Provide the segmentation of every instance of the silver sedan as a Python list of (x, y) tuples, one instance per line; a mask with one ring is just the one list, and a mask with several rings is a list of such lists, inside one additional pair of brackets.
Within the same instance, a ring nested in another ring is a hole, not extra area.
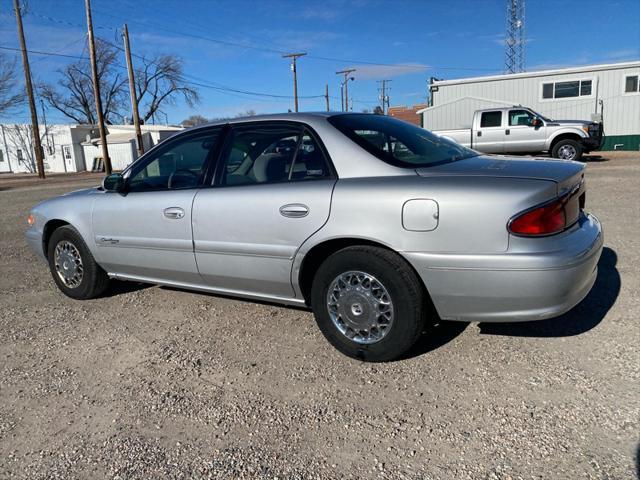
[(558, 316), (585, 298), (595, 280), (603, 239), (600, 222), (585, 211), (584, 165), (569, 161), (484, 156), (419, 128), (382, 115), (325, 113), (263, 116), (194, 128), (162, 142), (122, 172), (106, 176), (101, 187), (74, 192), (36, 205), (29, 214), (26, 238), (33, 249), (49, 265), (54, 281), (63, 293), (78, 300), (104, 295), (110, 279), (137, 281), (312, 308), (321, 332), (341, 353), (368, 361), (386, 361), (402, 356), (416, 341), (427, 323), (442, 320), (493, 322), (535, 320)]

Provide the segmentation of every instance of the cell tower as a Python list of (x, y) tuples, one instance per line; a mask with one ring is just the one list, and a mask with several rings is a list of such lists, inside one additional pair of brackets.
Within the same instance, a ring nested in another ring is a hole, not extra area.
[(525, 71), (525, 0), (507, 0), (507, 33), (505, 43), (505, 69), (506, 73), (516, 73)]

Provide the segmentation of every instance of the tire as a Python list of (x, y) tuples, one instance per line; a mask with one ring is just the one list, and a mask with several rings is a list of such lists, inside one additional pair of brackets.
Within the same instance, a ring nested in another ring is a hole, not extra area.
[[(404, 259), (395, 253), (381, 248), (368, 246), (353, 246), (341, 250), (328, 257), (321, 265), (315, 275), (312, 286), (311, 303), (318, 326), (325, 337), (335, 348), (347, 356), (370, 362), (382, 362), (396, 359), (404, 354), (415, 344), (424, 328), (427, 302), (424, 289), (420, 280)], [(385, 298), (383, 292), (387, 293), (391, 306), (371, 305)], [(367, 326), (356, 335), (360, 322), (354, 330), (354, 318)], [(339, 285), (336, 281), (338, 276), (343, 280)], [(371, 324), (381, 319), (375, 328)], [(329, 296), (330, 287), (333, 297)], [(343, 303), (338, 302), (342, 297)]]
[[(81, 236), (72, 226), (64, 226), (55, 230), (51, 236), (47, 248), (49, 267), (55, 283), (64, 294), (73, 299), (89, 299), (97, 297), (104, 293), (109, 284), (109, 278), (106, 273), (96, 262)], [(58, 246), (60, 251), (56, 253)]]
[[(580, 159), (583, 153), (583, 148), (579, 142), (571, 139), (564, 139), (557, 142), (554, 146), (552, 150), (552, 157), (561, 159), (572, 160), (576, 161)], [(573, 152), (573, 156), (567, 156), (572, 152)]]

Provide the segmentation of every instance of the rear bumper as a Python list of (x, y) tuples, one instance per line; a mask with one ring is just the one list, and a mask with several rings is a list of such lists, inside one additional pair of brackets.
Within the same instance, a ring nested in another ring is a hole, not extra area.
[(508, 251), (502, 254), (480, 255), (434, 254), (407, 252), (403, 254), (418, 272), (426, 286), (441, 318), (449, 320), (495, 322), (506, 322), (540, 320), (557, 316), (571, 309), (588, 294), (597, 277), (597, 265), (603, 246), (603, 236), (601, 226), (596, 217), (583, 214), (577, 224), (562, 234), (546, 238), (528, 239), (514, 238)]

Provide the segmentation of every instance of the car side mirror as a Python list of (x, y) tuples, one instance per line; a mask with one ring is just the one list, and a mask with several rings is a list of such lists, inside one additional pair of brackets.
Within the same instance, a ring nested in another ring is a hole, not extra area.
[(538, 127), (542, 125), (542, 121), (538, 118), (533, 118), (531, 122), (531, 126), (536, 127)]
[(102, 184), (102, 188), (106, 191), (121, 192), (125, 189), (125, 180), (121, 173), (114, 173), (103, 178)]

